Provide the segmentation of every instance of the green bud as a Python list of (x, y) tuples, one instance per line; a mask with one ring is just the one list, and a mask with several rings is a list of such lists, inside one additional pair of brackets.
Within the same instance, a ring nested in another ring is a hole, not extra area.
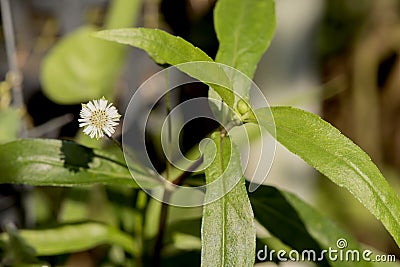
[(238, 101), (237, 106), (237, 111), (242, 115), (246, 114), (250, 109), (248, 105), (245, 101), (241, 99), (241, 100)]

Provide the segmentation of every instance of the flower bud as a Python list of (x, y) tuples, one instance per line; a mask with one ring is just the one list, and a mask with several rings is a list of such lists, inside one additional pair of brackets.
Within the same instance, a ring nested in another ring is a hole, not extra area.
[(239, 115), (243, 115), (250, 111), (249, 105), (242, 99), (238, 101), (237, 106), (237, 111), (241, 114)]

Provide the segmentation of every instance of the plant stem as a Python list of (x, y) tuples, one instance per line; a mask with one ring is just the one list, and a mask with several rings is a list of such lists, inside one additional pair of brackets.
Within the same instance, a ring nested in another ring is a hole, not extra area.
[[(160, 214), (160, 218), (159, 222), (158, 233), (154, 249), (154, 255), (152, 265), (154, 267), (159, 267), (161, 262), (161, 252), (163, 245), (163, 240), (166, 226), (168, 211), (169, 204), (168, 203), (173, 191), (171, 191), (166, 188), (164, 192), (162, 204)], [(193, 163), (188, 169), (171, 182), (176, 185), (181, 185), (186, 178), (203, 162), (203, 157), (201, 157)]]
[[(9, 0), (1, 0), (1, 12), (3, 24), (8, 65), (9, 65), (9, 70), (7, 74), (7, 79), (12, 89), (13, 102), (13, 106), (17, 109), (21, 110), (23, 115), (25, 112), (25, 107), (23, 97), (22, 81), (23, 77), (18, 67), (17, 57), (15, 43), (15, 38), (10, 5)], [(21, 125), (20, 133), (20, 137), (24, 138), (27, 134), (27, 130), (24, 121)]]
[[(162, 204), (160, 214), (158, 232), (154, 249), (154, 253), (153, 262), (152, 266), (156, 267), (160, 266), (161, 260), (161, 253), (163, 245), (164, 235), (166, 226), (168, 211), (168, 203), (172, 192), (165, 188), (163, 196)], [(165, 99), (167, 122), (167, 134), (168, 144), (167, 151), (165, 151), (166, 155), (166, 178), (168, 182), (170, 178), (170, 172), (171, 166), (169, 160), (169, 148), (172, 141), (172, 128), (171, 119), (169, 115), (171, 111), (170, 93), (168, 84), (169, 76), (168, 70), (166, 70), (165, 74), (166, 88)]]
[(188, 169), (178, 176), (171, 182), (176, 185), (181, 185), (186, 178), (199, 166), (203, 163), (203, 156), (202, 156), (194, 162)]
[(169, 200), (172, 192), (166, 189), (165, 189), (161, 208), (159, 221), (158, 232), (154, 248), (154, 254), (152, 265), (154, 267), (159, 267), (161, 262), (161, 252), (163, 245), (164, 235), (166, 226), (168, 211), (169, 204), (168, 203)]
[(143, 257), (144, 235), (145, 214), (147, 203), (148, 205), (147, 195), (145, 192), (140, 190), (137, 194), (136, 201), (136, 207), (138, 210), (138, 212), (136, 216), (135, 224), (136, 244), (138, 248), (139, 253), (136, 257), (136, 263), (138, 267), (144, 266), (143, 265)]
[[(152, 264), (153, 267), (157, 267), (161, 266), (161, 255), (167, 221), (169, 204), (168, 203), (173, 192), (165, 187), (165, 190), (163, 196), (161, 208), (157, 235), (155, 243)], [(173, 184), (178, 185), (182, 185), (183, 181), (199, 166), (203, 163), (203, 156), (202, 156), (197, 160), (185, 171), (174, 179), (172, 181)], [(238, 125), (238, 122), (232, 121), (227, 124), (225, 128), (220, 127), (219, 131), (222, 139), (227, 134), (229, 130)], [(166, 105), (167, 117), (171, 110), (169, 95), (167, 91), (166, 100)], [(169, 182), (170, 178), (170, 163), (167, 156), (166, 167), (166, 177)], [(171, 141), (171, 122), (169, 119), (167, 122), (168, 132), (167, 130), (168, 138), (168, 143), (172, 142)], [(112, 140), (123, 152), (123, 148), (120, 142), (110, 136), (109, 139)], [(165, 152), (168, 153), (168, 151)]]
[(27, 135), (31, 138), (37, 138), (42, 136), (45, 134), (50, 132), (54, 130), (60, 129), (60, 128), (73, 120), (73, 115), (69, 113), (58, 117), (57, 117), (46, 122), (29, 130)]
[[(20, 113), (22, 119), (20, 124), (19, 135), (20, 138), (27, 138), (27, 127), (24, 118), (26, 114), (26, 109), (24, 103), (22, 82), (23, 76), (18, 67), (16, 47), (13, 23), (11, 9), (9, 0), (1, 0), (1, 12), (5, 42), (7, 58), (9, 69), (6, 76), (6, 80), (11, 87), (12, 93), (12, 104)], [(34, 224), (34, 217), (31, 211), (33, 210), (32, 206), (31, 191), (31, 187), (25, 185), (20, 186), (22, 207), (21, 217), (26, 227), (32, 227)]]
[(171, 165), (169, 161), (171, 155), (170, 154), (170, 146), (172, 142), (172, 127), (171, 116), (169, 116), (169, 115), (171, 111), (171, 104), (169, 88), (168, 80), (169, 78), (169, 74), (168, 70), (165, 70), (166, 89), (165, 98), (166, 111), (167, 121), (167, 135), (168, 145), (165, 152), (166, 154), (166, 177), (168, 181), (170, 177), (170, 175)]
[[(168, 202), (173, 192), (165, 188), (160, 214), (158, 233), (154, 249), (153, 259), (152, 266), (155, 267), (159, 267), (161, 262), (161, 252), (163, 244), (163, 240), (166, 226), (168, 211), (168, 206), (169, 208)], [(203, 163), (203, 156), (202, 156), (197, 160), (185, 171), (173, 180), (172, 183), (176, 185), (181, 185), (186, 178), (200, 165)], [(232, 128), (237, 125), (236, 121), (231, 123), (228, 123), (227, 127), (219, 130), (220, 134), (221, 134), (221, 138), (224, 138), (225, 134)]]

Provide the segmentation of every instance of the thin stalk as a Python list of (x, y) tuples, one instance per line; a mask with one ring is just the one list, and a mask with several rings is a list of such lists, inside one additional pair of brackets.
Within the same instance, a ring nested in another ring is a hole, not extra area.
[(166, 111), (167, 121), (167, 135), (168, 145), (165, 152), (166, 154), (166, 177), (169, 182), (171, 168), (171, 164), (169, 161), (171, 155), (170, 152), (170, 146), (172, 142), (172, 127), (171, 116), (169, 116), (171, 111), (171, 103), (168, 79), (169, 79), (169, 71), (165, 70), (166, 89), (165, 98)]
[[(13, 101), (13, 105), (16, 109), (21, 110), (24, 115), (25, 107), (23, 98), (22, 79), (22, 75), (18, 67), (16, 50), (14, 30), (13, 26), (11, 9), (9, 0), (1, 0), (1, 12), (3, 24), (8, 65), (9, 65), (9, 71), (7, 74), (7, 78), (11, 86), (12, 90)], [(20, 137), (25, 138), (27, 135), (26, 125), (22, 122), (20, 132)]]
[(198, 167), (203, 163), (203, 156), (202, 156), (192, 164), (188, 169), (173, 180), (172, 183), (176, 185), (182, 185), (183, 181)]
[(142, 254), (143, 256), (144, 236), (144, 229), (145, 215), (146, 207), (148, 202), (146, 193), (143, 191), (138, 191), (138, 194), (136, 200), (136, 207), (138, 210), (138, 214), (136, 215), (135, 228), (135, 232), (136, 236), (135, 241), (138, 251), (138, 253), (136, 261), (138, 267), (144, 266), (143, 265), (143, 261)]
[[(172, 192), (165, 188), (163, 196), (162, 206), (161, 207), (159, 223), (155, 246), (154, 249), (154, 253), (153, 262), (152, 266), (156, 267), (160, 266), (161, 260), (161, 253), (163, 245), (164, 236), (166, 225), (168, 213), (168, 203)], [(171, 119), (169, 115), (171, 111), (171, 107), (170, 94), (168, 83), (168, 69), (165, 73), (166, 87), (165, 100), (167, 120), (167, 133), (168, 145), (166, 151), (166, 178), (169, 182), (170, 176), (171, 164), (169, 161), (170, 157), (170, 153), (169, 149), (172, 142), (172, 130)]]
[[(143, 232), (145, 221), (145, 212), (147, 203), (146, 194), (145, 192), (141, 191), (139, 191), (136, 200), (136, 208), (138, 209), (138, 213), (135, 217), (135, 227), (134, 231), (136, 236), (135, 237), (135, 241), (138, 251), (138, 255), (134, 255), (136, 260), (136, 266), (140, 267), (143, 266), (143, 260), (142, 255), (143, 257), (144, 235), (144, 230)], [(106, 136), (121, 150), (124, 154), (124, 150), (122, 144), (117, 140), (110, 136)], [(130, 167), (127, 161), (125, 167), (127, 167), (130, 171)]]
[(69, 113), (58, 117), (57, 117), (48, 121), (47, 122), (35, 127), (35, 128), (29, 130), (28, 132), (28, 136), (32, 138), (37, 138), (43, 136), (43, 135), (52, 131), (60, 128), (73, 120), (73, 115)]
[(153, 267), (157, 267), (161, 266), (161, 254), (166, 226), (167, 219), (168, 213), (168, 209), (169, 205), (168, 202), (170, 198), (172, 192), (166, 189), (165, 189), (161, 208), (157, 235), (154, 250), (154, 255), (152, 265)]
[[(23, 117), (26, 112), (23, 97), (22, 79), (23, 79), (22, 75), (18, 67), (15, 38), (10, 4), (9, 0), (1, 0), (0, 4), (3, 26), (6, 50), (8, 64), (9, 66), (9, 70), (6, 77), (7, 81), (11, 87), (13, 103), (14, 108), (21, 112), (21, 117)], [(35, 221), (34, 221), (31, 193), (30, 195), (31, 187), (25, 185), (20, 187), (21, 189), (21, 196), (22, 208), (21, 215), (26, 227), (32, 227)], [(24, 120), (21, 120), (19, 132), (19, 137), (23, 138), (27, 137), (27, 128)]]

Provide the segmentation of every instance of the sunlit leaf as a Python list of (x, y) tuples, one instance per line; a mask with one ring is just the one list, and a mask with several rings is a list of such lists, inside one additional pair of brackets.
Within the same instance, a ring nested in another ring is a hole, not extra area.
[[(48, 186), (69, 186), (97, 184), (106, 184), (123, 185), (133, 187), (138, 187), (127, 168), (125, 162), (120, 161), (117, 156), (99, 149), (94, 149), (82, 146), (73, 142), (67, 141), (39, 139), (24, 139), (0, 145), (0, 183), (12, 183)], [(131, 171), (137, 175), (136, 179), (141, 179), (150, 187), (157, 184), (155, 179), (150, 176), (141, 166), (131, 166)]]
[[(211, 161), (213, 162), (206, 170), (206, 180), (207, 184), (214, 182), (218, 185), (212, 188), (208, 187), (206, 193), (206, 201), (215, 197), (215, 194), (224, 193), (233, 185), (232, 190), (225, 194), (217, 200), (204, 206), (203, 211), (203, 216), (201, 233), (202, 237), (202, 260), (201, 266), (208, 266), (212, 267), (219, 266), (236, 266), (240, 267), (253, 266), (255, 258), (255, 229), (252, 209), (247, 194), (243, 177), (239, 151), (237, 147), (231, 142), (229, 137), (222, 138), (218, 132), (211, 135), (216, 147), (215, 159), (211, 142), (206, 148), (204, 156), (206, 162)], [(240, 178), (238, 182), (234, 185), (238, 178)]]
[(200, 61), (200, 64), (188, 64), (177, 66), (180, 70), (197, 79), (211, 86), (221, 97), (228, 105), (232, 107), (234, 102), (234, 96), (230, 89), (229, 81), (223, 69), (216, 65), (201, 63), (202, 62), (208, 62), (212, 63), (213, 61), (206, 53), (180, 37), (174, 36), (164, 31), (156, 29), (138, 28), (128, 28), (126, 29), (121, 29), (109, 30), (97, 32), (94, 36), (102, 39), (130, 45), (145, 50), (156, 63), (163, 65), (176, 65), (184, 63)]
[(349, 139), (340, 133), (340, 131), (314, 114), (301, 110), (289, 107), (271, 107), (274, 118), (275, 124), (271, 120), (269, 114), (270, 110), (266, 109), (257, 110), (256, 113), (260, 119), (259, 123), (269, 131), (273, 131), (276, 126), (276, 137), (279, 142), (292, 152), (298, 155), (304, 160), (338, 185), (347, 189), (377, 218), (380, 220), (399, 245), (400, 245), (400, 200), (368, 155), (360, 148)]
[[(251, 79), (253, 78), (256, 67), (259, 61), (269, 45), (273, 36), (275, 28), (275, 0), (218, 0), (214, 12), (214, 21), (216, 33), (219, 41), (219, 48), (215, 61), (228, 65), (243, 73)], [(243, 76), (236, 72), (232, 72), (232, 80), (239, 84), (235, 86), (235, 90), (243, 97), (248, 97), (249, 85), (247, 80), (243, 79)]]

